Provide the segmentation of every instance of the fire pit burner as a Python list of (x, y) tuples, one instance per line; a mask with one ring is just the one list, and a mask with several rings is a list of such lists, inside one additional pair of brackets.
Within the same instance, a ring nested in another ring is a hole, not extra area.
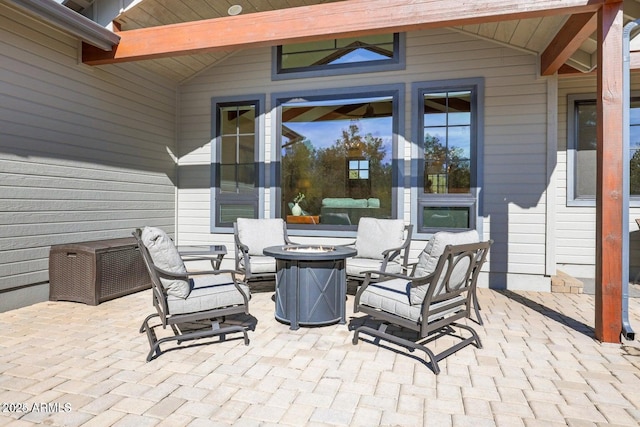
[(288, 252), (311, 253), (325, 253), (335, 251), (335, 248), (331, 246), (323, 246), (293, 246), (285, 247), (284, 250)]

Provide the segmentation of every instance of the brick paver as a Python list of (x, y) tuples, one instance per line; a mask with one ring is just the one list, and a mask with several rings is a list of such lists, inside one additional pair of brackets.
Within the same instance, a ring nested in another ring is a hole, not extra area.
[[(250, 346), (230, 337), (226, 341), (207, 344), (199, 342), (181, 344), (182, 349), (172, 350), (146, 364), (147, 338), (137, 332), (141, 321), (152, 309), (147, 291), (92, 306), (68, 302), (46, 302), (0, 314), (0, 400), (4, 406), (0, 415), (0, 426), (25, 426), (41, 424), (57, 426), (142, 426), (281, 425), (366, 426), (377, 425), (438, 426), (549, 426), (559, 425), (637, 426), (640, 422), (640, 344), (638, 340), (617, 345), (597, 343), (593, 336), (594, 298), (590, 295), (478, 290), (485, 326), (469, 321), (482, 338), (483, 349), (469, 346), (440, 362), (442, 373), (436, 377), (417, 351), (412, 353), (385, 343), (384, 348), (364, 341), (353, 347), (348, 324), (291, 330), (274, 319), (273, 287), (255, 291), (249, 308), (256, 328), (250, 332)], [(630, 299), (631, 324), (640, 333), (640, 299)], [(352, 319), (352, 297), (347, 301), (348, 321)], [(441, 348), (443, 341), (429, 344)]]

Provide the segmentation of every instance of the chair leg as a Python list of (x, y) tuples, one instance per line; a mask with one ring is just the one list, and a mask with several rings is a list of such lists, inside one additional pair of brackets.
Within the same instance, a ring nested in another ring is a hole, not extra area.
[(423, 351), (429, 359), (432, 369), (436, 375), (440, 373), (438, 362), (448, 356), (454, 353), (470, 344), (475, 344), (478, 348), (482, 348), (482, 344), (478, 335), (474, 329), (466, 325), (454, 322), (448, 326), (455, 326), (471, 333), (471, 337), (469, 337), (441, 352), (436, 355), (430, 349), (423, 345), (406, 339), (401, 338), (386, 332), (388, 324), (384, 323), (380, 324), (379, 328), (375, 329), (367, 326), (361, 326), (356, 328), (352, 342), (356, 346), (359, 341), (359, 331), (364, 332), (375, 337), (374, 344), (378, 345), (380, 338), (406, 348), (411, 352), (417, 349)]
[(473, 292), (472, 299), (474, 300), (472, 301), (477, 320), (475, 320), (479, 325), (483, 325), (483, 321), (481, 316), (480, 313), (481, 308), (478, 301), (477, 294), (476, 292)]
[(210, 329), (194, 331), (186, 333), (182, 333), (172, 325), (173, 330), (179, 332), (175, 335), (158, 340), (153, 329), (146, 325), (146, 330), (150, 345), (150, 350), (146, 358), (147, 362), (151, 361), (155, 357), (160, 356), (162, 352), (160, 346), (162, 344), (171, 341), (177, 341), (178, 344), (187, 341), (218, 336), (221, 342), (225, 340), (226, 334), (237, 333), (242, 333), (244, 344), (249, 346), (249, 339), (245, 326), (236, 325), (221, 327), (217, 321), (213, 321)]
[(438, 365), (436, 356), (432, 351), (423, 345), (397, 337), (386, 332), (387, 324), (384, 323), (377, 329), (366, 326), (360, 326), (355, 330), (353, 340), (353, 345), (357, 345), (359, 341), (359, 332), (361, 331), (373, 336), (376, 337), (376, 345), (379, 341), (379, 339), (383, 339), (401, 346), (405, 347), (410, 351), (417, 349), (423, 351), (429, 359), (432, 369), (436, 375), (440, 373), (440, 369)]
[(140, 334), (141, 333), (145, 332), (146, 329), (148, 329), (148, 321), (153, 318), (155, 317), (159, 317), (159, 315), (158, 313), (154, 313), (152, 314), (151, 314), (145, 318), (139, 330)]

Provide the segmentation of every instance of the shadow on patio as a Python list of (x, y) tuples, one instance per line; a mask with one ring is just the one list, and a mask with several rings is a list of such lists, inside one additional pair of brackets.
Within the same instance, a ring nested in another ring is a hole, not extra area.
[[(255, 288), (249, 311), (258, 320), (247, 347), (239, 340), (187, 346), (176, 351), (169, 351), (147, 364), (144, 360), (149, 347), (144, 334), (137, 333), (141, 322), (152, 310), (149, 290), (93, 306), (68, 302), (46, 302), (0, 314), (0, 395), (3, 402), (20, 404), (0, 414), (0, 424), (20, 426), (38, 424), (73, 426), (279, 425), (350, 426), (393, 425), (527, 425), (610, 424), (636, 426), (640, 421), (640, 358), (632, 354), (640, 347), (637, 341), (616, 345), (598, 343), (592, 336), (593, 296), (524, 292), (502, 292), (478, 289), (485, 326), (473, 324), (482, 339), (483, 348), (467, 347), (441, 361), (442, 373), (437, 376), (423, 363), (402, 350), (391, 350), (366, 343), (353, 346), (347, 324), (293, 330), (274, 319), (273, 285), (263, 284)], [(640, 299), (631, 299), (632, 325), (640, 325)], [(352, 312), (353, 296), (348, 294), (347, 322), (358, 321)]]

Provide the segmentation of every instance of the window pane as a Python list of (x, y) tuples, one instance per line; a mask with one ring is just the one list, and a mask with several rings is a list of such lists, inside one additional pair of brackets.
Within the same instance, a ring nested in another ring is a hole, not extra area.
[(236, 164), (227, 165), (229, 164), (220, 164), (220, 183), (219, 187), (221, 192), (227, 192), (236, 193)]
[(423, 207), (423, 226), (427, 228), (458, 228), (465, 229), (470, 228), (470, 208), (466, 207)]
[(238, 164), (238, 193), (253, 193), (255, 188), (255, 166), (253, 162), (248, 164)]
[(239, 155), (238, 159), (240, 163), (251, 163), (255, 161), (255, 139), (254, 135), (244, 135), (238, 137), (239, 147)]
[(424, 138), (423, 142), (424, 156), (424, 185), (423, 194), (471, 193), (471, 148), (472, 143), (471, 128), (471, 91), (462, 91), (460, 92), (451, 92), (424, 94)]
[(256, 218), (258, 214), (259, 194), (258, 189), (263, 185), (257, 172), (258, 168), (256, 153), (259, 129), (256, 125), (256, 120), (259, 116), (259, 109), (265, 100), (242, 100), (238, 102), (231, 101), (215, 103), (215, 144), (211, 144), (215, 150), (213, 170), (214, 186), (213, 203), (215, 207), (211, 215), (215, 217), (215, 227), (231, 227), (233, 222), (239, 217)]
[(255, 132), (255, 106), (244, 106), (238, 108), (238, 132), (241, 134), (248, 134), (253, 135)]
[(231, 223), (235, 222), (239, 218), (256, 218), (254, 205), (232, 204), (222, 204), (219, 206), (219, 210), (218, 217), (220, 218), (220, 222), (225, 223)]
[(386, 61), (393, 59), (397, 54), (394, 43), (398, 36), (397, 34), (381, 34), (383, 35), (363, 36), (356, 38), (338, 39), (279, 46), (279, 53), (280, 69), (284, 71), (303, 68), (325, 68), (337, 65)]
[(237, 156), (237, 139), (235, 135), (231, 136), (224, 136), (221, 138), (220, 149), (220, 162), (228, 164), (236, 162)]
[(468, 90), (467, 92), (449, 93), (448, 106), (448, 115), (449, 125), (469, 125), (471, 122), (471, 94)]
[(306, 195), (300, 205), (310, 215), (320, 215), (320, 224), (357, 224), (361, 216), (390, 218), (392, 214), (392, 152), (393, 136), (392, 97), (292, 102), (282, 106), (282, 120), (281, 139), (282, 143), (281, 162), (282, 213), (284, 219), (289, 212), (288, 205), (300, 192)]
[(428, 94), (424, 96), (424, 127), (442, 126), (446, 126), (447, 122), (447, 116), (446, 112), (447, 108), (447, 103), (446, 94)]
[(219, 108), (219, 120), (221, 127), (219, 154), (220, 170), (220, 181), (219, 185), (220, 191), (239, 194), (253, 193), (256, 187), (255, 164), (255, 117), (255, 105), (233, 105)]
[(596, 187), (596, 143), (597, 145), (596, 124), (597, 114), (596, 109), (596, 105), (594, 101), (576, 102), (576, 115), (577, 119), (576, 130), (576, 146), (575, 189), (575, 198), (586, 197), (590, 198), (595, 197)]

